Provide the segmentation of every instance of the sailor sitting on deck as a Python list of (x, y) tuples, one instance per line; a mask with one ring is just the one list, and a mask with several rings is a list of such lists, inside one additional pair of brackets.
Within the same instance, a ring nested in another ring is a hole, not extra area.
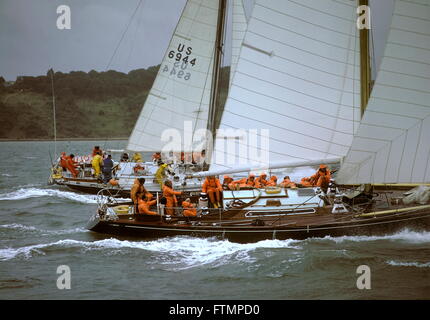
[[(234, 187), (233, 180), (230, 176), (226, 175), (225, 174), (223, 181), (222, 188), (225, 190), (232, 190), (236, 189)], [(232, 187), (234, 188), (231, 188)]]
[(197, 209), (195, 208), (195, 204), (191, 203), (190, 198), (187, 198), (186, 200), (182, 202), (183, 211), (183, 215), (186, 217), (195, 217), (197, 214)]
[(283, 180), (280, 184), (281, 187), (288, 188), (296, 188), (296, 184), (295, 183), (291, 181), (289, 176), (285, 176)]
[(250, 174), (247, 180), (246, 181), (246, 186), (249, 187), (255, 187), (255, 176), (254, 174)]
[(326, 165), (322, 164), (316, 173), (310, 177), (306, 177), (301, 180), (302, 185), (306, 187), (320, 187), (324, 190), (326, 190), (327, 189), (331, 178), (331, 174), (330, 171)]
[(220, 203), (221, 201), (221, 196), (222, 190), (223, 190), (221, 185), (219, 179), (214, 176), (208, 176), (203, 184), (202, 188), (202, 192), (208, 194), (211, 203), (213, 204), (214, 208), (218, 208), (222, 205)]
[(271, 176), (269, 180), (266, 185), (266, 186), (270, 186), (275, 187), (277, 186), (277, 177), (275, 176)]
[(266, 180), (267, 176), (267, 174), (266, 173), (262, 173), (259, 177), (255, 179), (254, 187), (259, 188), (264, 188), (267, 184), (268, 181)]
[(255, 176), (252, 174), (250, 174), (248, 178), (243, 178), (238, 180), (232, 181), (229, 185), (229, 189), (232, 190), (237, 190), (251, 188), (255, 186)]
[(157, 200), (151, 200), (152, 198), (152, 194), (150, 197), (148, 193), (140, 193), (137, 195), (138, 201), (138, 213), (141, 214), (153, 215), (157, 215), (158, 213), (154, 211), (151, 211), (150, 208), (151, 206), (156, 204)]

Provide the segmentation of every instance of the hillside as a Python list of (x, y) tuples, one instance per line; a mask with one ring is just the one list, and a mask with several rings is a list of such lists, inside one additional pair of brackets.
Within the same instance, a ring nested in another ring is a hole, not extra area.
[[(86, 139), (128, 138), (132, 130), (157, 73), (159, 66), (155, 66), (147, 69), (139, 69), (131, 71), (127, 74), (115, 71), (99, 72), (93, 71), (87, 72), (75, 71), (68, 73), (56, 72), (54, 76), (55, 83), (57, 139), (79, 138)], [(2, 114), (0, 121), (0, 139), (53, 139), (54, 135), (51, 80), (49, 74), (37, 77), (21, 76), (12, 84), (8, 84), (0, 76), (0, 110)], [(228, 82), (229, 67), (222, 69), (222, 90), (220, 96), (220, 104), (224, 104)]]

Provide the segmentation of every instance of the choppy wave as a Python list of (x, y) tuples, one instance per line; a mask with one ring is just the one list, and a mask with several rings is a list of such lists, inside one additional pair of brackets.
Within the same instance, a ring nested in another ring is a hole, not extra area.
[(408, 267), (429, 268), (430, 268), (430, 262), (426, 263), (414, 262), (402, 262), (390, 260), (390, 261), (385, 262), (389, 265), (393, 266)]
[(59, 190), (53, 189), (48, 189), (36, 188), (30, 187), (32, 188), (21, 188), (15, 191), (8, 193), (0, 194), (0, 200), (22, 200), (31, 198), (46, 197), (53, 197), (71, 200), (77, 202), (89, 204), (93, 204), (97, 203), (97, 196), (93, 195), (78, 194), (73, 192)]
[(26, 232), (31, 232), (38, 233), (42, 235), (63, 235), (80, 233), (85, 232), (89, 232), (87, 229), (79, 227), (75, 228), (68, 229), (54, 230), (46, 230), (35, 228), (37, 227), (23, 225), (21, 224), (14, 223), (12, 224), (8, 224), (0, 225), (0, 229), (21, 231)]
[(225, 263), (225, 259), (231, 259), (242, 262), (251, 262), (255, 261), (249, 255), (250, 252), (260, 248), (270, 249), (283, 248), (294, 248), (295, 240), (272, 240), (262, 241), (251, 244), (240, 244), (212, 239), (206, 239), (183, 237), (177, 237), (148, 241), (136, 241), (120, 240), (112, 238), (90, 242), (67, 239), (49, 243), (26, 246), (18, 248), (8, 248), (0, 249), (0, 260), (5, 261), (13, 259), (29, 259), (35, 255), (45, 255), (47, 250), (51, 250), (69, 248), (74, 248), (86, 252), (96, 250), (108, 250), (107, 254), (119, 253), (121, 249), (132, 249), (143, 250), (152, 254), (157, 254), (155, 263), (168, 265), (175, 269), (185, 269), (198, 266), (210, 264), (214, 266)]
[[(216, 267), (226, 264), (238, 263), (251, 265), (266, 257), (268, 252), (278, 249), (288, 249), (286, 259), (298, 258), (297, 254), (303, 256), (303, 248), (314, 242), (331, 241), (338, 243), (345, 242), (394, 241), (403, 241), (409, 243), (425, 243), (430, 242), (430, 232), (417, 232), (406, 230), (395, 234), (383, 236), (359, 236), (314, 238), (305, 240), (266, 240), (253, 243), (243, 244), (210, 238), (177, 237), (160, 239), (151, 241), (139, 241), (121, 240), (113, 238), (93, 241), (81, 241), (68, 239), (47, 243), (31, 245), (17, 248), (6, 248), (0, 249), (0, 261), (6, 261), (14, 259), (29, 259), (36, 255), (44, 255), (51, 251), (69, 249), (77, 250), (83, 254), (94, 251), (99, 251), (103, 254), (109, 255), (136, 254), (140, 255), (139, 250), (152, 256), (147, 263), (155, 268), (161, 267), (171, 270), (182, 270), (201, 266), (210, 267)], [(89, 232), (81, 228), (61, 230), (40, 230), (36, 228), (17, 224), (9, 225), (1, 225), (0, 228), (5, 228), (59, 235), (64, 234), (72, 234), (78, 232)], [(389, 261), (388, 264), (402, 266), (430, 267), (430, 263), (406, 262)]]
[(16, 176), (11, 174), (5, 173), (1, 173), (0, 176), (7, 177), (16, 177)]
[(400, 241), (410, 243), (425, 243), (430, 242), (430, 232), (425, 231), (421, 232), (414, 231), (407, 229), (403, 230), (393, 234), (388, 235), (374, 236), (347, 236), (335, 237), (327, 236), (323, 238), (313, 238), (308, 241), (315, 241), (327, 240), (332, 241), (337, 243), (348, 242), (362, 242), (385, 241)]
[(251, 263), (255, 262), (255, 258), (249, 254), (257, 249), (272, 249), (283, 248), (298, 249), (293, 245), (301, 241), (291, 240), (267, 240), (246, 244), (233, 243), (225, 240), (203, 239), (182, 237), (177, 240), (166, 241), (162, 240), (147, 242), (144, 249), (155, 252), (159, 252), (171, 257), (168, 261), (169, 264), (176, 264), (176, 269), (185, 269), (205, 265), (217, 266), (223, 264), (227, 261), (239, 261), (242, 263), (246, 262)]

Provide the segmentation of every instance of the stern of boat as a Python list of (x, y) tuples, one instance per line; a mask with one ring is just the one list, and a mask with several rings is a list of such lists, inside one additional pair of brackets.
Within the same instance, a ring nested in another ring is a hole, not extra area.
[(92, 215), (87, 223), (87, 229), (93, 231), (100, 231), (101, 226), (105, 225), (105, 222), (110, 222), (114, 221), (119, 220), (119, 215), (133, 215), (133, 206), (130, 201), (124, 202), (119, 202), (117, 198), (116, 199), (116, 194), (112, 194), (109, 189), (103, 189), (98, 192), (97, 197), (97, 211)]
[(55, 184), (62, 185), (64, 181), (62, 173), (63, 173), (63, 171), (61, 167), (57, 166), (52, 166), (51, 169), (50, 174), (48, 180), (48, 185), (53, 185)]

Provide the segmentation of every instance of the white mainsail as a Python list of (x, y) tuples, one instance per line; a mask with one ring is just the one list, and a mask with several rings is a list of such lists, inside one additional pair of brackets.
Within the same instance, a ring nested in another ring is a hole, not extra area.
[(430, 0), (402, 1), (396, 0), (394, 12), (385, 51), (371, 95), (370, 99), (357, 133), (336, 179), (338, 183), (350, 184), (363, 183), (425, 183), (430, 182)]
[[(188, 0), (186, 4), (161, 64), (156, 78), (128, 142), (127, 150), (134, 151), (161, 151), (168, 141), (162, 141), (163, 131), (175, 128), (181, 134), (181, 138), (188, 134), (192, 136), (198, 129), (207, 129), (208, 112), (212, 82), (213, 59), (216, 35), (219, 1), (207, 0)], [(173, 151), (183, 151), (182, 143), (169, 149)]]
[(244, 38), (247, 27), (247, 23), (243, 1), (244, 0), (233, 0), (232, 5), (232, 53), (230, 69), (230, 84), (232, 83), (232, 79), (238, 62), (240, 51), (241, 46)]
[[(356, 26), (356, 3), (348, 0), (257, 0), (255, 4), (241, 48), (240, 55), (216, 139), (210, 170), (228, 169), (247, 164), (264, 166), (266, 161), (272, 162), (310, 160), (345, 156), (351, 144), (354, 132), (358, 126), (360, 118), (359, 101), (359, 56), (358, 33)], [(249, 132), (256, 129), (256, 140), (264, 138), (264, 128), (269, 130), (268, 145), (251, 145)], [(230, 140), (236, 144), (234, 153), (227, 145)], [(261, 153), (269, 155), (262, 160)], [(234, 156), (234, 161), (226, 159)], [(230, 128), (231, 134), (226, 132)]]

